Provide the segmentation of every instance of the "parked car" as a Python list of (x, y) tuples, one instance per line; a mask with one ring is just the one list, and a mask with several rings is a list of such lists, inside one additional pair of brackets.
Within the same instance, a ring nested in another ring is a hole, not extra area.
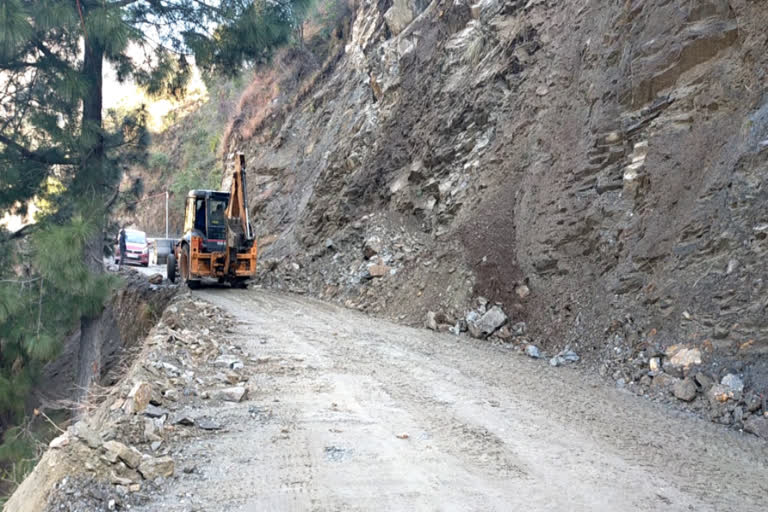
[[(130, 230), (126, 229), (126, 253), (124, 263), (129, 264), (140, 264), (147, 267), (149, 263), (149, 247), (145, 232), (136, 230)], [(115, 264), (119, 263), (123, 255), (121, 255), (118, 242), (115, 253)], [(117, 239), (119, 242), (119, 233)]]
[(168, 238), (159, 238), (151, 240), (150, 244), (150, 264), (155, 265), (162, 265), (166, 264), (168, 255), (172, 252), (174, 246), (177, 241), (176, 239)]

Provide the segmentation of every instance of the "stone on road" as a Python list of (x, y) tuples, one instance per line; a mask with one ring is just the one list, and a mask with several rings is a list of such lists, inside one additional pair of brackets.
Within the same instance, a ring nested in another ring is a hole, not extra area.
[[(242, 349), (243, 361), (259, 361), (240, 370), (248, 379), (248, 401), (207, 400), (194, 414), (213, 419), (224, 427), (184, 441), (178, 467), (195, 466), (193, 473), (178, 472), (137, 511), (371, 510), (412, 511), (458, 510), (467, 511), (765, 510), (768, 450), (764, 440), (688, 416), (671, 414), (660, 406), (604, 384), (598, 377), (571, 370), (559, 370), (485, 341), (399, 326), (332, 305), (305, 298), (258, 290), (209, 289), (194, 292), (196, 296), (214, 303), (239, 319), (227, 342)], [(156, 461), (139, 465), (142, 473), (166, 475), (174, 470)]]

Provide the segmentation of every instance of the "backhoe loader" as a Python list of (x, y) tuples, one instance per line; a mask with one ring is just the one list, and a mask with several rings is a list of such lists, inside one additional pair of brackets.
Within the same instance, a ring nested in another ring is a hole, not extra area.
[(232, 287), (244, 288), (248, 279), (256, 274), (257, 248), (248, 216), (246, 189), (245, 156), (240, 152), (236, 156), (230, 192), (223, 192), (208, 190), (192, 190), (188, 193), (185, 204), (184, 233), (181, 239), (177, 242), (167, 260), (167, 278), (174, 283), (178, 274), (189, 288), (198, 288), (204, 278), (216, 279), (221, 283), (229, 282)]

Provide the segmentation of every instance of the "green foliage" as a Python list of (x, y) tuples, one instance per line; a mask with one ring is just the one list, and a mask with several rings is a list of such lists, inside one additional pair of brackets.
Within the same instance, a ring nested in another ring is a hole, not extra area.
[(195, 51), (197, 65), (210, 74), (233, 76), (239, 73), (244, 64), (261, 64), (269, 61), (276, 50), (301, 36), (301, 30), (305, 16), (311, 4), (311, 0), (256, 0), (246, 6), (239, 17), (218, 26), (210, 38), (198, 32), (189, 32), (185, 34), (185, 43)]
[(351, 11), (347, 0), (315, 0), (311, 5), (307, 13), (307, 21), (316, 26), (318, 30), (316, 36), (321, 40), (328, 40), (331, 36), (342, 20), (349, 16)]
[(16, 484), (20, 483), (29, 472), (33, 469), (37, 459), (37, 453), (35, 444), (35, 440), (30, 434), (21, 427), (16, 426), (10, 428), (3, 433), (2, 442), (0, 445), (0, 463), (6, 468), (2, 472), (2, 480)]
[(183, 155), (180, 163), (182, 167), (175, 172), (170, 189), (173, 195), (171, 206), (180, 215), (183, 211), (185, 198), (189, 190), (196, 189), (219, 189), (221, 184), (223, 171), (221, 163), (217, 155), (219, 136), (201, 128), (185, 133), (180, 144)]
[(165, 171), (168, 167), (170, 163), (170, 159), (169, 155), (161, 151), (160, 151), (150, 153), (148, 160), (148, 165), (150, 169), (161, 172)]

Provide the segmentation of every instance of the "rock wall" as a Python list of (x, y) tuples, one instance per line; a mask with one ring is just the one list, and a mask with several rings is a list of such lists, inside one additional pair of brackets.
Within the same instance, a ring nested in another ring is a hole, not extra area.
[(408, 2), (359, 2), (344, 56), (280, 124), (251, 139), (234, 136), (229, 151), (246, 150), (250, 169), (251, 207), (263, 245), (261, 284), (309, 293), (412, 323), (422, 323), (428, 311), (438, 311), (452, 322), (463, 317), (479, 295), (502, 305), (513, 322), (526, 321), (528, 336), (547, 349), (569, 346), (600, 365), (602, 372), (635, 385), (648, 370), (648, 359), (676, 344), (700, 348), (713, 374), (738, 370), (755, 389), (768, 390), (768, 207), (768, 95), (766, 90), (768, 9), (762, 0), (589, 0), (583, 1), (507, 0)]

